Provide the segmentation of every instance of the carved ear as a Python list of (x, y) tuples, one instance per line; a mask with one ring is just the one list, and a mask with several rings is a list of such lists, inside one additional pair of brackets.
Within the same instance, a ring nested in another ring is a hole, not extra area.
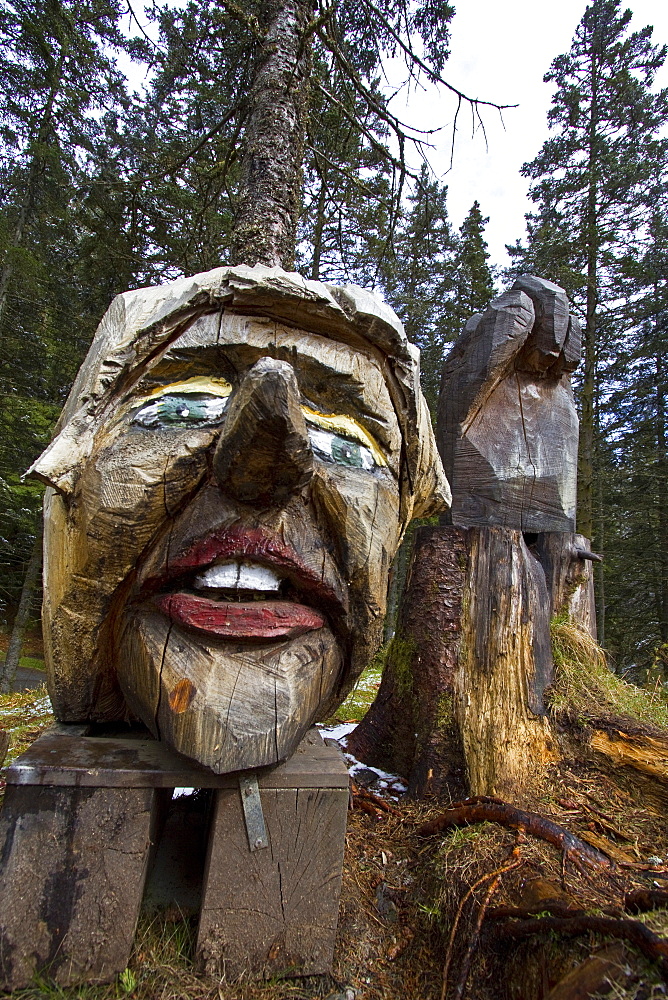
[(54, 439), (42, 454), (25, 473), (24, 478), (34, 478), (44, 483), (64, 495), (72, 494), (84, 463), (92, 453), (93, 437), (92, 430), (75, 419), (70, 422)]

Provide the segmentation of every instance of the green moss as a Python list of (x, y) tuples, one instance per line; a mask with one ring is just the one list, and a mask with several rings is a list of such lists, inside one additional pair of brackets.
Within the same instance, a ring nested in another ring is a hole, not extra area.
[(397, 633), (388, 646), (387, 657), (388, 669), (390, 669), (394, 678), (396, 691), (400, 697), (411, 697), (413, 693), (413, 667), (416, 651), (416, 642), (412, 639), (407, 639)]
[(438, 700), (435, 719), (436, 727), (440, 732), (444, 732), (450, 729), (454, 721), (454, 705), (452, 696), (448, 693), (443, 693)]

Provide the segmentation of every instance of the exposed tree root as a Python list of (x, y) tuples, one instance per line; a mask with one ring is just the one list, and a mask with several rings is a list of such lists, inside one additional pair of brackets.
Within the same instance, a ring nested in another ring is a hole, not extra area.
[(358, 808), (370, 815), (378, 818), (381, 813), (387, 813), (401, 818), (402, 813), (397, 809), (390, 805), (380, 797), (367, 790), (351, 782), (352, 804), (352, 808)]
[(512, 862), (494, 871), (483, 876), (474, 883), (460, 900), (450, 934), (443, 971), (443, 980), (440, 1000), (445, 1000), (448, 988), (448, 980), (457, 930), (465, 904), (477, 888), (485, 882), (491, 880), (486, 892), (485, 897), (478, 911), (475, 926), (464, 957), (460, 965), (460, 971), (453, 995), (454, 1000), (461, 1000), (467, 981), (473, 955), (479, 939), (481, 926), (485, 917), (490, 900), (498, 888), (503, 874), (519, 867), (523, 863), (520, 854), (520, 846), (522, 834), (518, 833), (517, 842), (512, 852)]
[(523, 938), (532, 934), (552, 932), (573, 936), (591, 932), (628, 941), (637, 947), (646, 958), (657, 962), (663, 979), (668, 983), (668, 940), (660, 937), (639, 921), (617, 919), (609, 917), (593, 916), (579, 914), (575, 916), (553, 916), (514, 920), (499, 925), (495, 922), (494, 939), (515, 938)]
[(452, 826), (462, 826), (483, 822), (494, 822), (512, 829), (523, 831), (551, 843), (562, 851), (565, 860), (571, 860), (580, 870), (583, 863), (597, 869), (614, 867), (613, 863), (604, 855), (564, 828), (539, 814), (518, 809), (497, 799), (485, 797), (477, 797), (457, 803), (434, 820), (420, 827), (417, 832), (421, 836), (432, 836)]
[(641, 890), (636, 890), (627, 894), (624, 899), (624, 910), (631, 913), (643, 913), (662, 908), (668, 908), (668, 890), (651, 890), (643, 889)]

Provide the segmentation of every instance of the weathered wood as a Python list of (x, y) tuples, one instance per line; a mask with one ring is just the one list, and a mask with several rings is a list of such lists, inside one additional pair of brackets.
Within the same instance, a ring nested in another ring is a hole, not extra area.
[(0, 824), (0, 988), (10, 990), (27, 986), (36, 974), (47, 976), (63, 986), (83, 982), (108, 982), (127, 966), (139, 911), (151, 845), (156, 793), (151, 789), (73, 789), (7, 786)]
[[(349, 793), (347, 775), (343, 788), (268, 788), (260, 782), (262, 806), (271, 846), (250, 852), (243, 817), (239, 790), (218, 790), (212, 823), (197, 943), (197, 957), (204, 972), (229, 979), (246, 976), (305, 975), (330, 972), (335, 941)], [(340, 752), (327, 747), (328, 760), (321, 759), (323, 778), (329, 769), (342, 781)]]
[(516, 794), (541, 780), (545, 765), (555, 759), (556, 748), (546, 714), (544, 691), (552, 681), (553, 669), (549, 628), (549, 605), (544, 574), (540, 565), (527, 548), (520, 532), (490, 528), (471, 531), (470, 563), (464, 597), (466, 612), (458, 675), (455, 680), (456, 702), (472, 794)]
[(44, 623), (48, 680), (56, 717), (65, 722), (136, 718), (172, 747), (219, 773), (274, 763), (289, 756), (311, 724), (341, 701), (380, 645), (389, 568), (409, 519), (442, 510), (449, 494), (419, 384), (418, 357), (392, 310), (363, 289), (327, 287), (271, 267), (223, 269), (118, 297), (103, 320), (61, 418), (57, 436), (31, 472), (46, 483)]
[[(189, 787), (198, 788), (237, 788), (237, 774), (218, 775), (171, 750), (166, 744), (150, 738), (137, 738), (137, 733), (124, 737), (64, 735), (47, 731), (7, 768), (6, 778), (9, 785), (55, 785), (60, 787), (155, 788)], [(283, 764), (259, 772), (262, 787), (299, 788), (342, 787), (347, 784), (347, 772), (340, 756), (335, 757), (336, 767), (332, 762), (332, 756), (315, 729), (309, 732), (293, 755)]]
[(408, 776), (412, 794), (440, 793), (460, 798), (463, 789), (475, 795), (511, 795), (517, 800), (539, 781), (546, 765), (555, 759), (556, 746), (546, 713), (543, 693), (552, 680), (553, 666), (549, 634), (550, 606), (544, 570), (517, 530), (449, 527), (419, 529), (397, 635), (390, 648), (379, 693), (369, 713), (349, 738), (349, 747), (362, 760)]
[(582, 555), (591, 551), (590, 541), (583, 536), (566, 532), (545, 532), (538, 534), (531, 547), (544, 569), (548, 588), (550, 604), (550, 615), (566, 614), (571, 620), (580, 624), (596, 639), (596, 614), (592, 562)]
[(454, 495), (449, 522), (461, 526), (502, 526), (527, 532), (574, 531), (575, 516), (578, 422), (569, 376), (579, 360), (579, 329), (569, 310), (566, 294), (554, 284), (531, 276), (521, 276), (509, 291), (495, 300), (485, 313), (471, 319), (445, 361), (440, 395), (437, 434), (440, 454)]

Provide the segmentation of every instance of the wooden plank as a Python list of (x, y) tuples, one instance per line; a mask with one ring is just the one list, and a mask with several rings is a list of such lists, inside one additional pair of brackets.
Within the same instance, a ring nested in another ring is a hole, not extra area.
[(156, 794), (152, 789), (69, 789), (8, 786), (0, 823), (0, 989), (11, 990), (27, 986), (37, 973), (48, 977), (65, 986), (81, 982), (108, 982), (127, 966), (139, 913), (153, 832)]
[[(59, 732), (48, 731), (35, 741), (27, 751), (15, 760), (7, 772), (7, 784), (121, 788), (162, 787), (236, 788), (238, 780), (237, 773), (218, 775), (179, 755), (165, 744), (152, 739), (73, 736), (61, 735), (63, 726)], [(332, 755), (315, 728), (309, 731), (291, 758), (277, 767), (264, 769), (258, 773), (261, 787), (319, 787), (348, 788), (348, 773), (340, 754)]]
[(332, 963), (338, 913), (348, 801), (348, 789), (262, 788), (261, 799), (271, 846), (253, 852), (249, 850), (238, 791), (224, 790), (218, 791), (209, 843), (209, 851), (197, 944), (197, 958), (202, 971), (231, 980), (244, 976), (308, 975), (329, 972)]

